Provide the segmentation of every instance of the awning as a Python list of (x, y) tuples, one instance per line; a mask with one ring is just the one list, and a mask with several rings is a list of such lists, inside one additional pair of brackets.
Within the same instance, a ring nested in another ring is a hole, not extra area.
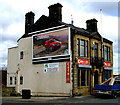
[(92, 66), (90, 65), (78, 65), (78, 67), (88, 68), (92, 68)]
[(105, 70), (113, 70), (113, 68), (109, 67), (104, 67)]

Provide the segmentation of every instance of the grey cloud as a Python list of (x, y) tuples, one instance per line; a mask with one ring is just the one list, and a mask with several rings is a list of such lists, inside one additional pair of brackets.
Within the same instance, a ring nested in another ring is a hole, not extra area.
[(70, 1), (65, 1), (73, 8), (74, 8), (79, 11), (83, 11), (87, 13), (91, 13), (100, 14), (100, 10), (101, 8), (104, 14), (105, 15), (114, 16), (118, 16), (118, 8), (120, 10), (119, 7), (120, 9), (120, 6), (117, 5), (120, 5), (120, 3), (116, 2), (85, 2), (87, 1), (83, 2), (79, 1), (78, 3), (78, 0), (77, 1), (73, 0), (68, 0)]
[(7, 60), (8, 48), (15, 47), (17, 45), (16, 41), (8, 40), (4, 40), (3, 42), (3, 39), (1, 43), (0, 41), (0, 46), (1, 44), (0, 49), (1, 53), (0, 58), (0, 64), (5, 65), (7, 64)]
[(0, 27), (2, 27), (5, 31), (9, 26), (10, 24), (22, 22), (24, 21), (24, 15), (22, 12), (21, 14), (19, 10), (19, 12), (16, 10), (11, 6), (6, 3), (7, 4), (3, 3), (1, 4), (0, 5), (0, 11), (1, 15), (0, 16)]
[(6, 60), (7, 58), (7, 56), (2, 56), (4, 57), (0, 57), (0, 58), (2, 61), (3, 64)]
[(2, 41), (9, 41), (7, 40), (12, 41), (17, 42), (17, 41), (20, 37), (21, 36), (23, 35), (18, 36), (14, 35), (11, 36), (6, 34), (2, 34), (2, 38), (1, 36)]
[(87, 2), (89, 3), (84, 2), (83, 6), (85, 6), (85, 8), (84, 8), (86, 12), (91, 12), (99, 14), (100, 13), (100, 9), (102, 9), (102, 12), (107, 15), (114, 16), (118, 16), (118, 3), (116, 2)]
[[(6, 32), (7, 30), (11, 24), (17, 24), (25, 22), (24, 21), (24, 14), (22, 13), (20, 13), (15, 10), (11, 7), (6, 5), (5, 7), (3, 6), (1, 7), (0, 12), (1, 13), (3, 14), (1, 15), (0, 16), (0, 26), (1, 30), (4, 30), (2, 31), (4, 32), (0, 33), (2, 37), (2, 41), (10, 40), (14, 41), (18, 41), (16, 40), (21, 36), (23, 35), (18, 36), (20, 35), (16, 36), (17, 35), (9, 35), (9, 32), (7, 35)], [(15, 29), (17, 28), (16, 26)]]
[(113, 49), (114, 53), (118, 53), (118, 37), (114, 37), (112, 38), (111, 38), (113, 42)]

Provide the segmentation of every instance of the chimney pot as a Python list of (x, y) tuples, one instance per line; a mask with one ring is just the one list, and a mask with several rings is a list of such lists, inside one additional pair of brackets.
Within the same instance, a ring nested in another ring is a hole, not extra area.
[(55, 22), (53, 21), (59, 22), (57, 21), (62, 21), (62, 8), (63, 6), (59, 3), (52, 5), (48, 7), (49, 11), (49, 15), (50, 21), (52, 21)]
[(86, 21), (87, 29), (89, 32), (97, 32), (97, 23), (98, 21), (94, 18), (90, 20), (88, 20)]
[(26, 12), (25, 19), (25, 34), (29, 33), (31, 30), (30, 29), (31, 27), (34, 23), (34, 18), (35, 14), (31, 11), (27, 13)]

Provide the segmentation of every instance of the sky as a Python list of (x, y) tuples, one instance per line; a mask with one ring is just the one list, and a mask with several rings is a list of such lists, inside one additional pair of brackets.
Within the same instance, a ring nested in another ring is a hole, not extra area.
[[(63, 5), (62, 12), (62, 21), (66, 23), (71, 23), (71, 19), (72, 17), (74, 21), (74, 25), (81, 28), (85, 28), (86, 30), (86, 20), (96, 18), (98, 21), (98, 30), (102, 37), (106, 38), (112, 41), (113, 41), (113, 63), (114, 61), (113, 68), (114, 72), (118, 72), (118, 0), (100, 0), (99, 2), (96, 0), (0, 0), (0, 14), (1, 12), (0, 19), (0, 67), (5, 66), (7, 66), (8, 48), (9, 48), (17, 46), (17, 40), (24, 34), (25, 30), (25, 14), (28, 12), (33, 11), (35, 14), (35, 21), (36, 21), (43, 15), (49, 16), (49, 12), (48, 7), (51, 5), (59, 2), (60, 3)], [(102, 11), (99, 10), (102, 9)]]

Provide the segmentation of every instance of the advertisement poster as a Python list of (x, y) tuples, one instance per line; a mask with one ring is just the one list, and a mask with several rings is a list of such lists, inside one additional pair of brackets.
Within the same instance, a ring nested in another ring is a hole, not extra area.
[(64, 28), (66, 29), (58, 30), (54, 31), (40, 34), (35, 34), (33, 37), (33, 59), (36, 58), (44, 57), (53, 56), (63, 55), (67, 55), (69, 54), (68, 41), (69, 37), (68, 39), (69, 34), (68, 36), (69, 33), (68, 28)]
[(66, 83), (70, 83), (70, 62), (66, 62)]
[(44, 64), (44, 73), (52, 73), (59, 72), (59, 63), (48, 63)]

